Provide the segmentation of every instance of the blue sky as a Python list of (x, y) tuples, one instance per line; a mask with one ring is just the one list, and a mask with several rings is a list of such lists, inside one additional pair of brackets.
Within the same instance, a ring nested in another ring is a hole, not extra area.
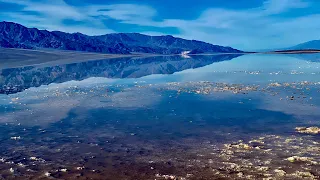
[(195, 39), (221, 45), (231, 46), (239, 49), (246, 50), (266, 49), (286, 47), (314, 39), (320, 39), (320, 0), (314, 0), (81, 0), (80, 0), (0, 0), (0, 21), (13, 21), (29, 27), (33, 27), (50, 30), (58, 30), (72, 33), (79, 32), (90, 35), (97, 35), (118, 32), (138, 32), (153, 35), (162, 35), (169, 34), (188, 39)]

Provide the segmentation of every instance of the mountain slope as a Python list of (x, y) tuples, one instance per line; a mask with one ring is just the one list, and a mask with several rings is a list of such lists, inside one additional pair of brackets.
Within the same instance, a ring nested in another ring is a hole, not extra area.
[(289, 48), (291, 50), (317, 50), (315, 49), (319, 50), (320, 48), (320, 40), (313, 40), (311, 41), (310, 41), (303, 43), (297, 45)]
[(137, 33), (117, 33), (98, 36), (89, 36), (79, 33), (73, 33), (73, 34), (57, 31), (53, 31), (39, 30), (35, 28), (28, 28), (16, 23), (8, 22), (0, 22), (0, 47), (15, 48), (34, 49), (45, 48), (67, 50), (71, 50), (103, 53), (124, 54), (128, 54), (133, 52), (144, 53), (171, 54), (178, 54), (184, 51), (188, 51), (208, 53), (237, 53), (241, 51), (229, 47), (225, 47), (194, 40), (187, 40), (180, 38), (176, 38), (172, 36), (150, 36)]

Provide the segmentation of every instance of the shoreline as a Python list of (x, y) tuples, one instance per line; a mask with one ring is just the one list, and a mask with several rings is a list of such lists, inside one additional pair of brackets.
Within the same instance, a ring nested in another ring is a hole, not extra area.
[[(38, 66), (43, 67), (55, 65), (67, 64), (83, 62), (101, 60), (120, 58), (135, 58), (133, 57), (142, 58), (150, 57), (169, 56), (181, 56), (181, 54), (153, 54), (143, 53), (121, 54), (107, 54), (87, 52), (62, 50), (48, 49), (31, 50), (29, 49), (7, 48), (0, 48), (0, 69), (6, 69), (23, 67), (28, 66)], [(297, 51), (284, 51), (262, 52), (250, 52), (228, 53), (214, 53), (192, 54), (188, 54), (185, 58), (193, 56), (207, 56), (222, 55), (241, 54), (245, 55), (252, 54), (309, 54), (320, 53), (320, 50), (301, 50)]]

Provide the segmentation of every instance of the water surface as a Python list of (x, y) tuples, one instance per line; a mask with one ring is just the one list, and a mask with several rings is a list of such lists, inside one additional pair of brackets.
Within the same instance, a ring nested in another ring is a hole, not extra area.
[[(0, 177), (10, 179), (20, 178), (25, 179), (49, 178), (58, 179), (192, 179), (243, 179), (286, 178), (290, 179), (319, 178), (320, 148), (319, 134), (302, 134), (296, 131), (295, 127), (320, 127), (320, 99), (319, 95), (320, 77), (319, 62), (316, 55), (298, 56), (276, 55), (218, 55), (214, 56), (195, 56), (188, 58), (173, 56), (141, 58), (125, 58), (94, 61), (52, 66), (32, 66), (0, 70), (0, 143)], [(294, 162), (288, 161), (294, 156)]]

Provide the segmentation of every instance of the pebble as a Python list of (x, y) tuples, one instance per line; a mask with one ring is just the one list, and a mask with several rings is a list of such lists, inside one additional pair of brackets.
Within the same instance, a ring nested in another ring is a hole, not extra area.
[(47, 177), (50, 177), (51, 175), (51, 173), (47, 172), (46, 172), (43, 174)]
[(10, 173), (14, 173), (16, 171), (12, 168), (9, 169)]
[(305, 157), (293, 156), (286, 159), (288, 160), (288, 161), (293, 163), (296, 162), (311, 162), (312, 160), (312, 158)]
[(276, 169), (274, 171), (277, 175), (278, 176), (285, 176), (286, 172), (284, 170)]
[(80, 167), (76, 167), (76, 170), (83, 170), (84, 168), (84, 166)]
[(30, 157), (30, 160), (37, 161), (39, 159), (36, 157)]
[(64, 169), (60, 169), (61, 172), (67, 172), (67, 169), (65, 167)]
[(22, 138), (19, 136), (15, 137), (11, 137), (10, 139), (15, 140), (20, 140)]

